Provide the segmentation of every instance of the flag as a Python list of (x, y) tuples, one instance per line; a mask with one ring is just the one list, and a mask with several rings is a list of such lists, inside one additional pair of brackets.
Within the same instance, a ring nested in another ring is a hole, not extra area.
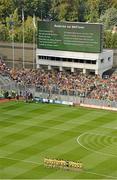
[(33, 14), (33, 25), (36, 30), (36, 23), (35, 18), (35, 14)]
[(22, 20), (24, 23), (24, 9), (22, 9)]

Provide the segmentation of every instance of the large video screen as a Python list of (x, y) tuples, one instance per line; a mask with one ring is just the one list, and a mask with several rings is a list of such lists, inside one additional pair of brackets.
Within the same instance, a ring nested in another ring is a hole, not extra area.
[(42, 49), (60, 50), (64, 51), (68, 51), (83, 52), (98, 53), (102, 51), (102, 35), (103, 25), (101, 24), (91, 24), (87, 23), (67, 22), (62, 22), (44, 21), (39, 21), (38, 24), (37, 44), (37, 48)]

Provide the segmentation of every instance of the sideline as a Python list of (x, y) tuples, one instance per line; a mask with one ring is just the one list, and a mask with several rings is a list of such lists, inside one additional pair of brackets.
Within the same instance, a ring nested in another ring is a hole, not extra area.
[(84, 171), (85, 173), (92, 174), (100, 176), (103, 176), (107, 178), (112, 178), (117, 179), (117, 177), (116, 176), (112, 176), (104, 174), (102, 174), (94, 172), (88, 171)]
[(4, 157), (0, 157), (0, 159), (5, 159), (17, 161), (28, 163), (34, 164), (41, 165), (41, 163), (33, 162), (35, 161), (26, 160), (22, 160), (15, 158)]
[[(33, 161), (27, 160), (22, 160), (14, 158), (4, 157), (0, 157), (2, 159), (7, 159), (21, 162), (29, 163), (39, 165), (43, 164), (42, 163), (38, 163)], [(85, 173), (92, 174), (105, 177), (108, 178), (112, 178), (116, 179), (117, 177), (111, 176), (104, 174), (97, 173), (89, 171), (84, 170), (83, 172)]]

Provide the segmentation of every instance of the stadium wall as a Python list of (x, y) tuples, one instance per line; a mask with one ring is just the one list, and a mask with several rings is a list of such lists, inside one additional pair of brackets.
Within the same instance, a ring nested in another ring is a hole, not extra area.
[(89, 53), (79, 52), (65, 51), (53, 50), (41, 49), (37, 49), (36, 53), (36, 57), (37, 67), (38, 68), (41, 66), (45, 66), (49, 69), (56, 67), (61, 71), (65, 69), (66, 68), (71, 69), (71, 72), (73, 72), (78, 69), (82, 71), (84, 73), (94, 72), (96, 74), (100, 74), (102, 77), (103, 72), (104, 72), (112, 68), (113, 64), (113, 50), (109, 50), (105, 49), (100, 53)]
[[(12, 41), (11, 43), (9, 42), (0, 42), (0, 56), (2, 56), (6, 63), (11, 67), (12, 67), (13, 52), (12, 49)], [(33, 67), (33, 44), (31, 44), (25, 43), (25, 52), (24, 50), (25, 66), (27, 68), (31, 68)], [(19, 67), (20, 68), (22, 67), (23, 57), (22, 47), (22, 43), (14, 43), (15, 53), (14, 52), (15, 63), (15, 67)], [(113, 66), (113, 67), (117, 67), (117, 49), (114, 49)], [(34, 63), (36, 63), (36, 59), (35, 61)]]
[[(12, 41), (11, 43), (9, 42), (0, 42), (0, 56), (2, 56), (5, 61), (6, 64), (11, 67), (13, 66), (13, 60), (12, 62), (13, 56)], [(24, 54), (24, 63), (26, 68), (32, 68), (33, 66), (33, 44), (31, 44), (25, 43), (24, 46), (25, 47)], [(23, 49), (22, 51), (23, 44), (21, 43), (14, 43), (14, 55), (15, 63), (15, 67), (21, 68), (23, 64)]]
[(113, 60), (113, 67), (117, 67), (117, 49), (114, 49)]

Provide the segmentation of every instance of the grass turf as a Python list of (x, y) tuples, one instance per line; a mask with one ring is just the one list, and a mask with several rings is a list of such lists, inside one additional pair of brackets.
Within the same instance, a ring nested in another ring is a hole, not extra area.
[[(0, 104), (0, 179), (70, 179), (117, 179), (117, 168), (116, 164), (117, 160), (117, 113), (103, 110), (89, 109), (76, 107), (72, 107), (60, 105), (40, 104), (30, 104), (22, 102), (9, 102), (7, 103)], [(83, 171), (75, 172), (60, 170), (45, 168), (43, 165), (43, 161), (44, 157), (57, 158), (67, 160), (72, 160), (76, 161), (79, 160), (83, 163), (84, 167)]]

